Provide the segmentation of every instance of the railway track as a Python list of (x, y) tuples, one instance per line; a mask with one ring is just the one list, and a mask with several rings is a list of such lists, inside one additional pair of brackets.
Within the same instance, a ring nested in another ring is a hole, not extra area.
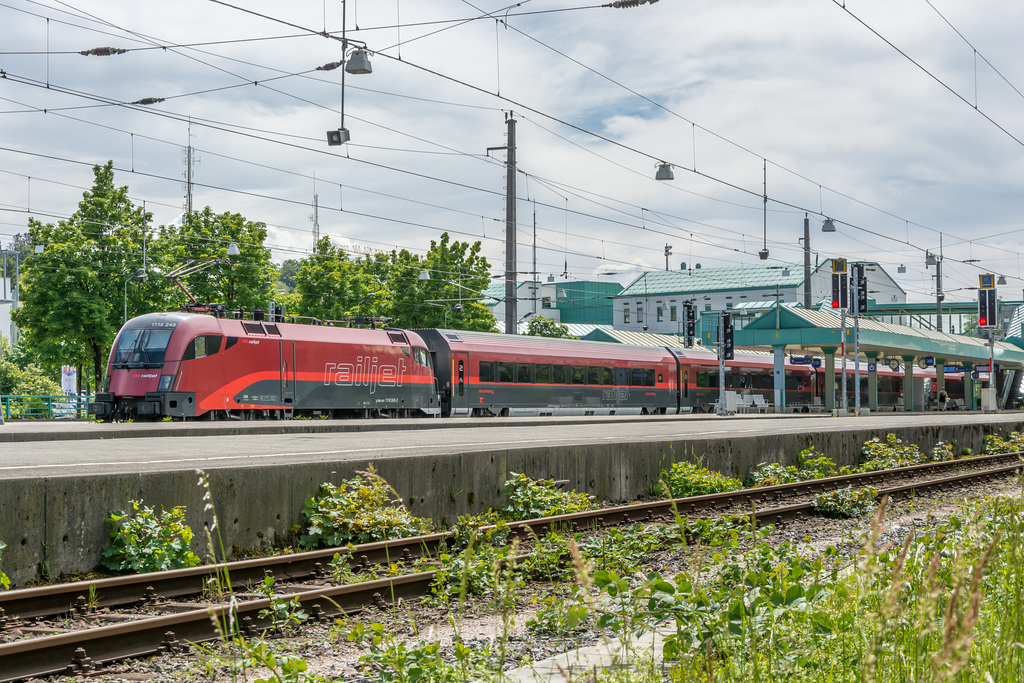
[[(428, 592), (436, 572), (427, 571), (339, 586), (331, 585), (328, 567), (337, 552), (357, 573), (375, 565), (432, 556), (449, 535), (433, 534), (426, 536), (186, 569), (19, 590), (0, 593), (0, 631), (14, 631), (30, 637), (0, 645), (0, 683), (45, 675), (90, 673), (106, 662), (179, 650), (221, 637), (213, 622), (234, 623), (243, 635), (254, 635), (273, 626), (271, 618), (260, 615), (277, 600), (296, 601), (312, 621), (329, 621), (332, 615), (357, 612), (371, 604), (384, 604), (421, 597)], [(649, 502), (510, 523), (510, 538), (524, 539), (554, 529), (596, 529), (618, 525), (734, 511), (755, 517), (759, 524), (778, 524), (813, 513), (813, 496), (824, 491), (896, 481), (878, 494), (896, 496), (913, 491), (948, 488), (981, 478), (999, 478), (1022, 468), (1021, 452), (926, 464), (902, 468), (680, 499)], [(232, 586), (260, 585), (268, 573), (276, 580), (293, 582), (273, 598), (231, 600), (228, 604), (201, 601), (185, 603), (175, 599), (200, 598), (210, 590), (211, 582), (221, 582), (228, 576)], [(62, 617), (83, 628), (55, 633), (56, 628), (32, 626), (39, 620)], [(123, 610), (118, 614), (104, 613), (110, 609)]]

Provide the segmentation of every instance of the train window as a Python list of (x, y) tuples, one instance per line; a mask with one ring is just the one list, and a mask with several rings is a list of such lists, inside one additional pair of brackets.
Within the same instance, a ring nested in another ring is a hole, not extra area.
[(524, 383), (532, 383), (532, 365), (527, 363), (519, 363), (517, 366), (517, 382)]
[(583, 366), (571, 366), (572, 378), (572, 383), (580, 385), (586, 384), (586, 380), (587, 368)]
[(535, 366), (535, 379), (537, 383), (548, 384), (552, 382), (552, 369), (550, 365), (544, 364), (539, 364)]
[(479, 382), (492, 382), (494, 374), (494, 363), (489, 361), (481, 361), (479, 364)]
[(587, 384), (593, 385), (597, 385), (602, 384), (601, 379), (601, 368), (595, 367), (587, 367)]
[(709, 373), (705, 372), (698, 372), (696, 376), (696, 386), (699, 388), (705, 388), (709, 386)]
[(498, 364), (499, 369), (498, 374), (498, 381), (511, 383), (514, 382), (514, 373), (515, 367), (514, 363), (500, 362)]
[(221, 337), (214, 335), (208, 335), (204, 336), (199, 336), (192, 340), (186, 349), (183, 356), (183, 360), (188, 360), (202, 358), (217, 353), (220, 349)]
[(226, 339), (224, 347), (225, 351), (238, 343), (238, 337), (230, 336), (225, 338)]
[(601, 384), (606, 385), (615, 385), (615, 373), (614, 368), (608, 367), (603, 367), (603, 374)]
[(430, 369), (432, 366), (430, 355), (426, 348), (413, 348), (413, 358), (415, 362)]
[(643, 369), (644, 377), (644, 386), (651, 387), (655, 386), (655, 369)]
[(113, 362), (114, 366), (129, 367), (160, 367), (163, 363), (167, 347), (174, 329), (125, 329), (118, 340)]
[(637, 387), (644, 386), (644, 370), (640, 368), (632, 368), (630, 370), (629, 385)]

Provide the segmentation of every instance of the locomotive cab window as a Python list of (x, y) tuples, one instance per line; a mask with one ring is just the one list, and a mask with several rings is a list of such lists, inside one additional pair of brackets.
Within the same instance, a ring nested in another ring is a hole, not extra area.
[(183, 356), (183, 360), (189, 360), (201, 358), (217, 353), (219, 351), (222, 337), (218, 335), (205, 335), (197, 337), (190, 342)]
[(113, 362), (115, 366), (126, 368), (133, 367), (152, 368), (162, 366), (170, 339), (174, 329), (146, 329), (125, 329), (118, 340)]
[(412, 350), (413, 356), (413, 360), (418, 364), (428, 368), (432, 367), (431, 359), (427, 349), (414, 347)]

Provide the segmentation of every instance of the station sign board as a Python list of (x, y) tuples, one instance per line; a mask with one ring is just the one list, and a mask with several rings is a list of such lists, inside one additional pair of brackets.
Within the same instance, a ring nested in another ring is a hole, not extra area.
[(972, 379), (979, 379), (979, 372), (975, 371), (974, 370), (971, 374)]
[(926, 366), (930, 367), (935, 365), (935, 358), (932, 356), (926, 356), (925, 355), (924, 360)]
[(871, 362), (867, 364), (867, 368), (868, 372), (876, 372), (877, 370), (877, 364), (872, 362)]
[(988, 363), (983, 364), (975, 364), (974, 369), (975, 372), (988, 372), (990, 368)]
[(957, 365), (944, 365), (944, 373), (964, 373), (969, 369), (965, 367)]
[(813, 358), (811, 363), (812, 367), (816, 369), (821, 367), (822, 365), (822, 360), (819, 358)]
[(799, 357), (795, 356), (790, 356), (790, 363), (796, 365), (811, 365), (814, 359), (812, 357), (808, 356)]

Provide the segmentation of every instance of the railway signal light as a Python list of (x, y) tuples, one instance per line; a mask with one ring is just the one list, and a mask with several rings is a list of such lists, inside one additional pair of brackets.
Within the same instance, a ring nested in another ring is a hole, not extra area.
[(979, 289), (978, 308), (978, 326), (984, 328), (995, 328), (997, 317), (996, 288)]
[(722, 356), (724, 360), (732, 360), (734, 357), (734, 330), (730, 313), (722, 312), (723, 320), (723, 334), (721, 342), (722, 352)]
[(694, 304), (691, 302), (684, 302), (683, 308), (685, 333), (685, 345), (688, 349), (693, 346), (695, 334), (695, 315)]
[(856, 290), (854, 314), (863, 314), (867, 313), (868, 305), (868, 287), (864, 264), (854, 264), (853, 271), (854, 283)]
[(832, 291), (831, 308), (835, 310), (843, 309), (848, 307), (847, 276), (844, 271), (843, 273), (833, 273), (832, 278)]

